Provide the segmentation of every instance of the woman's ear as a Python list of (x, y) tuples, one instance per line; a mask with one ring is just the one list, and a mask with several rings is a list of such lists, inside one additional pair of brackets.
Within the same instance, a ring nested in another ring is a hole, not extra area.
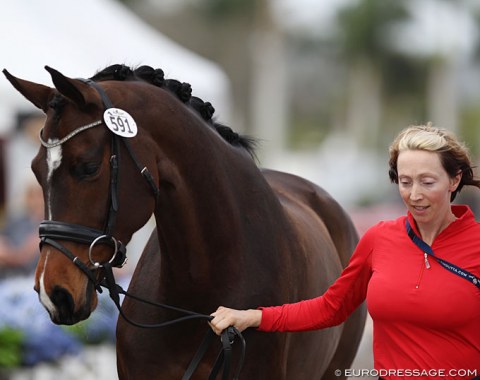
[(450, 190), (451, 192), (455, 191), (458, 187), (460, 183), (462, 176), (462, 171), (459, 171), (457, 175), (454, 177), (450, 179)]

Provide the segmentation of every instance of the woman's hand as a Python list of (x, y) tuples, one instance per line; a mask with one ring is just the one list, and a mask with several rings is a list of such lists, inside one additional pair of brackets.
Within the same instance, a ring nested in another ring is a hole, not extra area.
[(260, 324), (262, 316), (262, 311), (250, 309), (248, 310), (239, 310), (227, 308), (221, 306), (210, 316), (215, 317), (209, 323), (213, 331), (218, 335), (220, 335), (222, 331), (231, 326), (233, 326), (241, 332), (249, 327), (258, 327)]

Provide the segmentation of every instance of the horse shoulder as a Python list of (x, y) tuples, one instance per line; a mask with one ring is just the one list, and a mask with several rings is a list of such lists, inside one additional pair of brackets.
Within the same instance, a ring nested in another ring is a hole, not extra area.
[(286, 208), (290, 208), (292, 205), (304, 208), (314, 212), (323, 222), (337, 250), (341, 262), (344, 267), (348, 264), (349, 259), (358, 241), (358, 235), (355, 227), (350, 217), (342, 206), (325, 190), (307, 179), (288, 173), (266, 169), (262, 171), (265, 178), (278, 198), (281, 204)]

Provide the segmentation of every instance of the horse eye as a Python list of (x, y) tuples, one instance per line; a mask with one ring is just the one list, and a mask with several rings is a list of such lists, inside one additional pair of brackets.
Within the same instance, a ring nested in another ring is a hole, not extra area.
[(85, 179), (89, 177), (94, 176), (98, 171), (100, 167), (100, 164), (96, 162), (83, 162), (85, 163), (80, 163), (74, 166), (72, 172), (73, 175), (79, 179)]

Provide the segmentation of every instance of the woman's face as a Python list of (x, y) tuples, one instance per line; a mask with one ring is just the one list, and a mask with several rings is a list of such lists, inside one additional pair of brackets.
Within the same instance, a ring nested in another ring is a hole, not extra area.
[(399, 191), (403, 201), (415, 219), (417, 223), (423, 224), (434, 223), (441, 223), (447, 219), (450, 215), (450, 197), (452, 192), (456, 189), (461, 178), (460, 174), (454, 178), (450, 178), (441, 163), (439, 154), (431, 152), (419, 150), (408, 150), (400, 152), (397, 162), (398, 179)]

